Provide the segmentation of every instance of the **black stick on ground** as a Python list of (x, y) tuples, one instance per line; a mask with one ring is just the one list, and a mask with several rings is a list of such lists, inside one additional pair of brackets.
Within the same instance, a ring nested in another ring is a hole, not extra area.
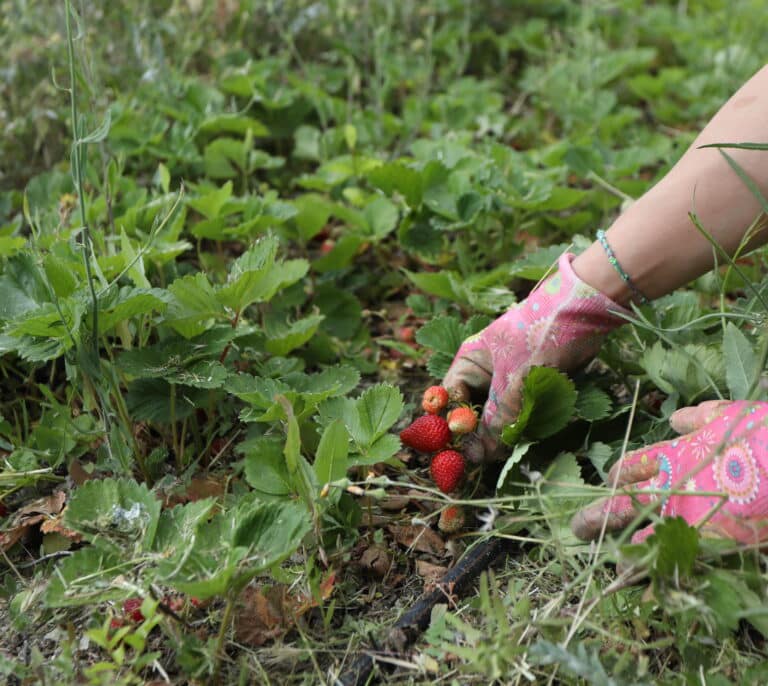
[[(470, 549), (466, 554), (452, 569), (448, 571), (434, 590), (421, 596), (417, 602), (395, 623), (388, 636), (386, 642), (391, 651), (390, 655), (402, 654), (429, 625), (432, 609), (436, 605), (445, 600), (448, 594), (462, 594), (472, 582), (503, 553), (507, 554), (510, 549), (510, 542), (506, 539), (494, 537)], [(336, 679), (334, 686), (363, 686), (367, 684), (376, 660), (376, 654), (371, 652), (359, 655), (349, 668)]]

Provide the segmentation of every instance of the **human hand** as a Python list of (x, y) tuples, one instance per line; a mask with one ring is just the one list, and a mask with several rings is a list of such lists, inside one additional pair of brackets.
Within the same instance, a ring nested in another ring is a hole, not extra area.
[(502, 458), (504, 453), (499, 444), (501, 432), (504, 426), (514, 421), (521, 407), (521, 387), (525, 376), (532, 366), (549, 366), (568, 371), (578, 367), (596, 354), (605, 335), (624, 321), (618, 314), (627, 311), (581, 280), (573, 271), (571, 265), (574, 255), (566, 253), (560, 257), (558, 271), (543, 282), (523, 301), (517, 304), (479, 333), (467, 339), (459, 349), (442, 383), (454, 398), (467, 403), (473, 393), (487, 393), (477, 440), (466, 452), (468, 457), (476, 461)]
[[(621, 487), (621, 493), (584, 508), (571, 521), (572, 531), (581, 539), (588, 540), (598, 538), (604, 522), (607, 530), (622, 529), (632, 522), (647, 505), (655, 503), (661, 516), (680, 516), (693, 526), (700, 525), (703, 533), (732, 539), (742, 543), (757, 543), (768, 538), (768, 402), (730, 401), (707, 401), (697, 406), (680, 409), (671, 416), (670, 425), (683, 436), (628, 453), (610, 470), (607, 484)], [(632, 543), (641, 542), (654, 532), (652, 524), (634, 533)]]

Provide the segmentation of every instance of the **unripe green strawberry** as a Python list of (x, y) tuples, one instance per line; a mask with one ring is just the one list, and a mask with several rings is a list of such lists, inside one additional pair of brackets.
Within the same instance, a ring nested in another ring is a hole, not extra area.
[(444, 408), (445, 408), (449, 401), (448, 391), (441, 386), (433, 386), (425, 390), (422, 401), (422, 407), (424, 411), (430, 414), (437, 414)]
[(422, 452), (434, 452), (446, 448), (451, 438), (451, 433), (446, 420), (438, 415), (427, 414), (418, 418), (408, 427), (400, 433), (400, 438), (403, 444)]
[(438, 525), (439, 530), (445, 533), (454, 533), (462, 529), (465, 523), (465, 517), (463, 509), (459, 506), (455, 505), (450, 505), (442, 510), (439, 518)]
[(463, 477), (465, 469), (465, 460), (460, 452), (453, 450), (444, 450), (436, 455), (433, 459), (430, 466), (430, 473), (433, 480), (439, 489), (445, 493), (450, 493), (456, 489)]
[(450, 430), (456, 434), (464, 434), (473, 432), (477, 425), (477, 416), (471, 408), (466, 406), (462, 406), (454, 409), (449, 412), (447, 419)]

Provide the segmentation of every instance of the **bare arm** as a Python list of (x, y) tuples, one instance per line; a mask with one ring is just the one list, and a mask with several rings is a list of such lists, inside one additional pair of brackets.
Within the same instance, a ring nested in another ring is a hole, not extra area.
[[(716, 148), (698, 149), (711, 143), (768, 142), (768, 65), (760, 70), (731, 97), (705, 127), (688, 150), (662, 180), (647, 192), (614, 222), (607, 233), (608, 240), (618, 260), (640, 292), (652, 299), (670, 292), (711, 269), (714, 263), (712, 247), (691, 222), (688, 213), (694, 210), (704, 227), (731, 254), (737, 249), (748, 228), (761, 213), (759, 202), (739, 178)], [(572, 262), (573, 271), (585, 281), (620, 304), (628, 303), (633, 294), (608, 261), (602, 246), (596, 242)], [(727, 151), (755, 182), (764, 194), (768, 196), (768, 152), (731, 149)], [(754, 247), (768, 241), (768, 229), (763, 225), (749, 245)]]

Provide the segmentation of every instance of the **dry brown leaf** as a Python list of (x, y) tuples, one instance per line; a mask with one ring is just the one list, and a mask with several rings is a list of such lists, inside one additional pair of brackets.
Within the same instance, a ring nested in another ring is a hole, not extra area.
[(27, 504), (15, 511), (7, 528), (0, 533), (0, 547), (6, 552), (17, 542), (34, 526), (61, 513), (66, 499), (66, 494), (62, 491), (58, 491), (50, 495)]
[(98, 477), (94, 474), (88, 472), (82, 462), (77, 459), (73, 459), (69, 466), (69, 475), (72, 480), (77, 486), (81, 486), (87, 481)]
[(405, 508), (409, 503), (411, 499), (408, 495), (402, 494), (396, 494), (384, 498), (378, 502), (380, 509), (387, 511), (399, 511)]
[(66, 507), (59, 514), (42, 522), (40, 529), (43, 534), (53, 533), (57, 533), (75, 542), (82, 540), (82, 536), (78, 533), (65, 527), (63, 523), (64, 512), (66, 511)]
[(423, 578), (426, 586), (435, 585), (443, 578), (447, 571), (447, 568), (443, 566), (433, 564), (424, 560), (416, 560), (416, 568), (418, 575)]
[(219, 497), (225, 494), (228, 484), (227, 476), (217, 476), (209, 475), (204, 477), (193, 477), (186, 487), (173, 488), (171, 491), (166, 493), (164, 501), (165, 507), (169, 508), (179, 504), (184, 504), (190, 502), (194, 502), (209, 497)]
[(445, 544), (443, 540), (435, 531), (428, 527), (423, 525), (408, 525), (400, 526), (394, 525), (387, 528), (398, 543), (407, 548), (421, 552), (428, 553), (440, 556), (445, 552)]
[[(238, 641), (256, 648), (288, 632), (295, 624), (298, 618), (318, 604), (313, 596), (303, 594), (295, 596), (289, 594), (289, 587), (284, 584), (261, 588), (247, 587), (243, 593), (235, 613), (234, 622), (235, 636)], [(319, 586), (320, 596), (323, 600), (328, 599), (333, 592), (336, 577), (334, 571), (329, 571)]]
[(372, 545), (364, 551), (360, 559), (360, 565), (366, 571), (377, 577), (381, 578), (385, 576), (391, 567), (392, 561), (388, 552), (384, 547), (376, 545)]
[(293, 625), (292, 604), (286, 596), (286, 586), (274, 586), (262, 589), (246, 588), (241, 597), (234, 619), (235, 639), (241, 643), (255, 647), (259, 647), (287, 632)]

